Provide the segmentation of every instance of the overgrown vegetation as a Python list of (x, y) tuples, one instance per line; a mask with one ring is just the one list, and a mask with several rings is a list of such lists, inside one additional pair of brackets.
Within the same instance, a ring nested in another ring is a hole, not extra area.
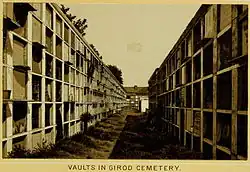
[[(70, 158), (76, 159), (103, 158), (108, 158), (110, 153), (111, 153), (116, 141), (119, 137), (119, 135), (123, 128), (125, 124), (124, 120), (126, 116), (118, 114), (114, 114), (103, 120), (99, 122), (94, 126), (90, 126), (86, 133), (78, 133), (71, 137), (67, 138), (61, 140), (55, 144), (50, 144), (45, 141), (40, 145), (37, 146), (34, 150), (30, 150), (19, 147), (15, 147), (12, 152), (9, 153), (8, 158)], [(85, 116), (89, 116), (86, 113)]]
[(122, 71), (116, 66), (114, 65), (107, 65), (107, 66), (112, 73), (120, 83), (120, 84), (124, 84), (123, 83)]
[(44, 142), (40, 145), (33, 151), (24, 149), (20, 147), (16, 147), (9, 155), (10, 158), (44, 158), (91, 159), (105, 159), (109, 158), (114, 159), (202, 159), (202, 154), (198, 152), (192, 151), (179, 144), (178, 138), (164, 131), (159, 130), (159, 128), (146, 124), (147, 114), (133, 112), (128, 112), (129, 116), (117, 114), (111, 115), (107, 118), (97, 123), (94, 127), (92, 125), (85, 134), (79, 133), (69, 138), (66, 138), (53, 145)]
[(86, 35), (85, 29), (86, 30), (88, 26), (87, 23), (87, 19), (79, 19), (75, 20), (76, 18), (76, 16), (75, 16), (70, 13), (69, 12), (70, 8), (66, 7), (65, 5), (61, 4), (61, 9), (62, 11), (74, 25), (80, 33), (84, 36)]

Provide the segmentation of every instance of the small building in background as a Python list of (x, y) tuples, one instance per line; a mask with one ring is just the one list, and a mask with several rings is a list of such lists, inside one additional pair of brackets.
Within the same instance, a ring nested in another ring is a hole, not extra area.
[(146, 112), (146, 109), (148, 109), (148, 87), (139, 87), (135, 85), (136, 86), (130, 87), (124, 87), (127, 93), (127, 102), (129, 106), (133, 109), (136, 109), (140, 111), (141, 112)]

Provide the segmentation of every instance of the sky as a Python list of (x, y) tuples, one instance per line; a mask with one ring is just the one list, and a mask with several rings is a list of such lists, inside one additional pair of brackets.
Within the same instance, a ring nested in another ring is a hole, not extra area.
[(124, 86), (148, 86), (148, 80), (156, 68), (159, 67), (182, 33), (200, 6), (200, 4), (81, 4), (65, 4), (65, 6), (70, 8), (70, 13), (77, 16), (77, 18), (86, 18), (88, 25), (86, 32), (85, 38), (89, 44), (94, 44), (102, 57), (105, 64), (110, 64), (115, 65), (120, 68), (123, 74)]

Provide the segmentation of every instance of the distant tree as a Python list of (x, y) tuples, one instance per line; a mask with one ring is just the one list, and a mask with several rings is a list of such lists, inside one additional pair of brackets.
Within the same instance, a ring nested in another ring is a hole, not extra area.
[(78, 19), (77, 21), (73, 21), (73, 23), (74, 25), (83, 36), (86, 34), (85, 31), (88, 26), (87, 23), (87, 19)]
[(117, 66), (113, 65), (107, 65), (107, 66), (112, 73), (121, 84), (123, 84), (123, 81), (122, 72)]
[(103, 58), (100, 56), (100, 54), (96, 48), (93, 44), (90, 44), (90, 46), (95, 52), (98, 56), (99, 58)]
[(70, 9), (70, 8), (65, 7), (62, 3), (61, 5), (61, 9), (62, 11), (74, 25), (77, 29), (83, 36), (86, 35), (85, 31), (88, 26), (87, 23), (87, 19), (79, 19), (76, 21), (73, 20), (77, 17), (73, 15), (69, 13), (68, 13)]
[(64, 14), (68, 17), (70, 21), (72, 21), (77, 17), (72, 15), (73, 14), (68, 13), (70, 9), (70, 8), (65, 7), (62, 3), (61, 5), (61, 9)]

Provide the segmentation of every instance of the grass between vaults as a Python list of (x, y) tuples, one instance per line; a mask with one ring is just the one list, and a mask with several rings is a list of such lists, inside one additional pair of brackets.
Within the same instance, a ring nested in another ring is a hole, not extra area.
[(56, 158), (65, 159), (63, 158), (72, 159), (107, 159), (112, 151), (113, 148), (116, 143), (116, 141), (119, 137), (120, 133), (123, 129), (125, 123), (126, 113), (122, 113), (120, 114), (115, 114), (111, 115), (107, 118), (101, 121), (97, 122), (95, 126), (90, 126), (86, 133), (78, 133), (71, 137), (61, 140), (55, 144), (49, 144), (44, 142), (32, 151), (30, 150), (19, 147), (15, 147), (12, 152), (9, 153), (8, 158)]

